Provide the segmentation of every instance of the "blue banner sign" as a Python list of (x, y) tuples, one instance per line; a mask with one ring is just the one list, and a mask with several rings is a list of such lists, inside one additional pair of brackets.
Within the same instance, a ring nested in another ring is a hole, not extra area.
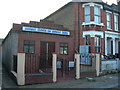
[(23, 27), (22, 30), (25, 31), (40, 32), (45, 33), (57, 34), (62, 35), (70, 35), (70, 32), (66, 31), (53, 30), (51, 29), (39, 28), (27, 27)]

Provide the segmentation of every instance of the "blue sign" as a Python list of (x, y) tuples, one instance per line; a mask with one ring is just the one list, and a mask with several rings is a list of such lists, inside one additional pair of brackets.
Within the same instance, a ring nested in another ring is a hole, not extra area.
[(80, 56), (80, 64), (88, 65), (92, 65), (92, 59), (91, 54), (83, 53), (81, 53)]
[(62, 31), (49, 29), (39, 28), (27, 27), (23, 27), (22, 30), (25, 31), (31, 31), (36, 32), (49, 33), (53, 34), (66, 35), (70, 35), (70, 32), (66, 31)]

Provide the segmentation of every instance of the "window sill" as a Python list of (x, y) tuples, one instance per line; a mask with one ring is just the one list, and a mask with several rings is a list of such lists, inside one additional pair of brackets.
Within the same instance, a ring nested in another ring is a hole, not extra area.
[(118, 29), (116, 30), (115, 28), (115, 31), (118, 31)]
[(70, 55), (68, 54), (59, 54), (62, 55)]
[(109, 30), (113, 30), (111, 28), (107, 28)]
[(99, 24), (94, 22), (86, 23), (84, 21), (82, 25), (93, 25), (104, 26), (104, 24), (102, 23)]

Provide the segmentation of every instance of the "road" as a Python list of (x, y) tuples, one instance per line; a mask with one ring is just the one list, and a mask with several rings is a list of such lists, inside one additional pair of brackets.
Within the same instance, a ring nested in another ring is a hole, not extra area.
[(115, 74), (111, 74), (98, 77), (94, 77), (94, 81), (89, 81), (85, 78), (82, 79), (69, 81), (63, 82), (50, 83), (44, 84), (37, 84), (29, 85), (21, 86), (17, 86), (16, 84), (10, 77), (4, 69), (3, 71), (3, 75), (2, 80), (3, 78), (2, 82), (3, 88), (118, 88), (118, 79), (120, 76), (119, 77), (117, 73)]

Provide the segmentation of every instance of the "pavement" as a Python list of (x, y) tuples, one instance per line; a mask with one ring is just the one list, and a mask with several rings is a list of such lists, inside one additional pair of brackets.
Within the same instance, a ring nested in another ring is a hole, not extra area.
[(2, 86), (3, 90), (4, 88), (8, 89), (9, 88), (22, 89), (26, 88), (24, 89), (30, 88), (28, 89), (33, 88), (107, 88), (105, 89), (109, 88), (113, 88), (117, 90), (118, 88), (118, 83), (119, 85), (118, 81), (120, 76), (120, 73), (110, 74), (102, 76), (92, 78), (95, 80), (88, 80), (88, 78), (84, 78), (76, 80), (67, 81), (63, 82), (50, 83), (42, 84), (37, 84), (29, 85), (21, 86), (17, 86), (17, 85), (11, 78), (5, 70), (3, 67), (2, 82)]

